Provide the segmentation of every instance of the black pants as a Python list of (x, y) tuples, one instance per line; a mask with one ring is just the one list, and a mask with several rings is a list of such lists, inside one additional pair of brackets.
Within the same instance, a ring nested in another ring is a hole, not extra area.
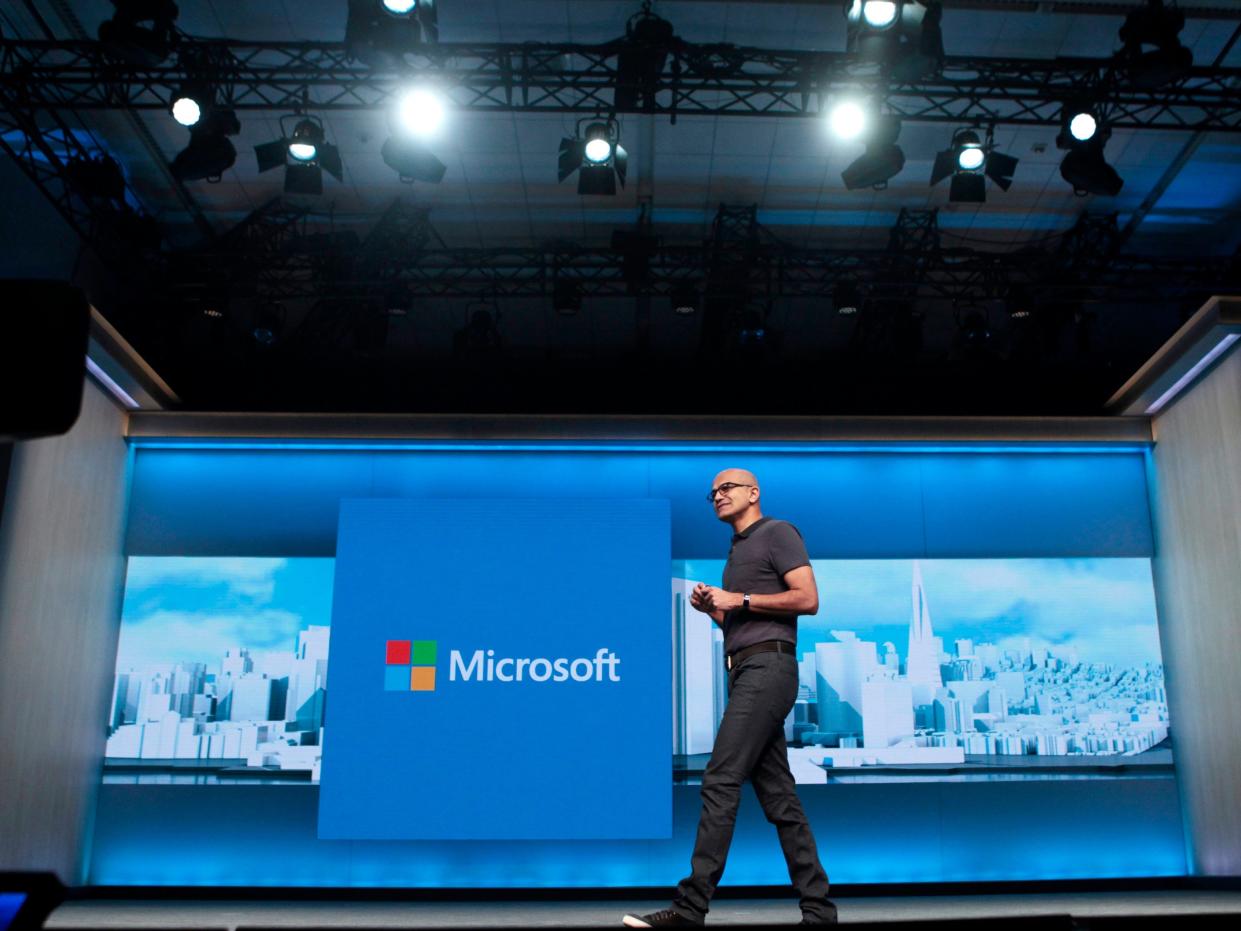
[(672, 909), (701, 922), (709, 908), (709, 902), (723, 873), (733, 834), (743, 780), (749, 778), (768, 821), (775, 825), (793, 885), (799, 896), (803, 915), (817, 921), (834, 920), (835, 908), (828, 901), (828, 880), (818, 858), (815, 841), (795, 790), (795, 782), (788, 765), (784, 721), (795, 702), (798, 688), (798, 667), (793, 655), (766, 651), (749, 657), (730, 672), (729, 699), (701, 786), (702, 809), (691, 862), (692, 874), (679, 883)]

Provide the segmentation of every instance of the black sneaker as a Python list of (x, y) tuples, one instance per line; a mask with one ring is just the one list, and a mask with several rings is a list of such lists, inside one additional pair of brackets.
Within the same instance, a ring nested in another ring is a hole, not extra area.
[(694, 921), (671, 909), (664, 909), (641, 916), (626, 914), (623, 919), (623, 924), (628, 927), (640, 928), (655, 927), (700, 927), (704, 922)]
[(803, 913), (803, 917), (799, 924), (801, 926), (814, 926), (833, 925), (838, 923), (837, 911), (834, 903), (827, 902), (828, 909), (824, 914), (815, 916), (807, 915)]

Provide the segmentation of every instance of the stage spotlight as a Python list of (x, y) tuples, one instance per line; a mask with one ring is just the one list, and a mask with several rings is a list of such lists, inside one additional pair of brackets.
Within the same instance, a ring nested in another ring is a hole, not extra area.
[(296, 125), (287, 146), (289, 156), (299, 162), (307, 163), (315, 160), (319, 153), (319, 148), (323, 141), (324, 134), (321, 125), (311, 120), (303, 120)]
[(562, 181), (575, 171), (579, 172), (578, 194), (615, 195), (617, 179), (624, 187), (627, 167), (627, 153), (619, 143), (619, 126), (614, 119), (604, 121), (592, 121), (582, 129), (585, 120), (579, 121), (576, 136), (563, 138), (560, 145), (558, 160), (558, 180)]
[(402, 95), (397, 104), (397, 113), (400, 124), (410, 134), (423, 138), (429, 138), (438, 134), (444, 122), (446, 111), (442, 97), (428, 88), (418, 87), (409, 90)]
[(861, 0), (861, 13), (864, 20), (871, 28), (882, 30), (890, 27), (896, 22), (900, 9), (898, 3), (891, 0)]
[(1062, 114), (1061, 130), (1056, 139), (1057, 147), (1067, 152), (1060, 165), (1061, 175), (1079, 196), (1090, 194), (1116, 196), (1123, 187), (1123, 181), (1115, 169), (1106, 162), (1103, 151), (1110, 136), (1110, 128), (1100, 123), (1093, 111), (1081, 106), (1067, 106)]
[(107, 201), (123, 204), (125, 196), (125, 179), (118, 163), (109, 156), (101, 154), (94, 157), (85, 158), (73, 157), (68, 160), (65, 167), (65, 179), (68, 184), (78, 195), (90, 200)]
[(349, 0), (346, 27), (345, 44), (348, 55), (374, 68), (393, 70), (403, 67), (405, 54), (416, 50), (420, 43), (437, 41), (438, 35), (437, 12), (434, 0)]
[(852, 0), (844, 5), (847, 35), (847, 51), (867, 61), (878, 64), (898, 82), (910, 82), (941, 69), (944, 55), (942, 32), (942, 5), (936, 0)]
[(553, 286), (553, 306), (556, 312), (563, 315), (575, 315), (580, 311), (582, 303), (581, 292), (578, 283), (572, 280), (556, 277)]
[(857, 101), (845, 100), (836, 104), (829, 113), (829, 125), (834, 135), (845, 140), (857, 138), (866, 130), (868, 122), (866, 110)]
[(183, 93), (178, 95), (173, 101), (170, 110), (175, 121), (184, 127), (192, 127), (200, 121), (203, 110), (202, 105), (192, 96)]
[(112, 0), (115, 11), (112, 17), (99, 25), (98, 38), (106, 54), (141, 67), (153, 67), (167, 58), (171, 51), (174, 39), (174, 23), (180, 11), (173, 0)]
[(1006, 192), (1010, 187), (1018, 159), (994, 150), (993, 134), (988, 130), (985, 142), (977, 129), (968, 128), (955, 131), (951, 146), (937, 154), (929, 184), (934, 185), (951, 175), (949, 202), (982, 203), (986, 200), (986, 177)]
[(219, 181), (222, 173), (234, 165), (237, 151), (227, 137), (238, 134), (241, 126), (233, 110), (211, 110), (207, 116), (191, 128), (189, 145), (174, 158), (171, 167), (174, 177), (182, 181), (206, 180), (212, 183)]
[(586, 127), (583, 151), (585, 160), (596, 165), (604, 164), (612, 155), (613, 146), (610, 138), (607, 124), (601, 123), (594, 123)]
[(1076, 141), (1083, 142), (1090, 140), (1097, 131), (1098, 125), (1097, 120), (1093, 114), (1087, 111), (1075, 113), (1071, 118), (1068, 127), (1070, 134)]
[(700, 297), (698, 288), (693, 283), (676, 283), (670, 290), (669, 295), (671, 308), (676, 314), (686, 316), (696, 313), (699, 305)]
[(838, 315), (845, 316), (855, 315), (859, 312), (862, 302), (861, 290), (857, 282), (851, 279), (844, 279), (836, 283), (833, 292), (833, 301), (835, 309)]
[(965, 133), (960, 138), (959, 145), (956, 151), (956, 158), (958, 169), (965, 171), (975, 171), (982, 167), (985, 160), (985, 153), (982, 148), (982, 144), (975, 133)]
[(1180, 43), (1179, 36), (1185, 25), (1185, 14), (1177, 8), (1166, 9), (1162, 0), (1147, 0), (1147, 6), (1129, 12), (1118, 33), (1123, 45), (1117, 57), (1131, 83), (1139, 87), (1153, 88), (1177, 81), (1188, 75), (1193, 63), (1192, 51)]
[(440, 183), (446, 171), (446, 165), (417, 140), (401, 136), (394, 136), (386, 140), (381, 149), (381, 155), (385, 163), (396, 172), (402, 182), (409, 183), (420, 181), (431, 183)]
[(875, 126), (866, 142), (866, 151), (842, 172), (842, 179), (847, 189), (852, 190), (863, 188), (885, 189), (890, 179), (902, 170), (905, 160), (904, 152), (895, 144), (900, 131), (900, 122), (891, 116), (875, 120)]
[(285, 169), (284, 189), (286, 193), (317, 195), (322, 193), (322, 171), (326, 171), (338, 180), (343, 181), (343, 167), (338, 149), (326, 141), (322, 123), (317, 117), (300, 117), (295, 115), (281, 117), (281, 129), (285, 128), (287, 121), (298, 120), (291, 133), (279, 139), (255, 146), (259, 173), (284, 165)]
[(1124, 182), (1116, 170), (1106, 162), (1103, 153), (1103, 142), (1093, 142), (1071, 149), (1062, 160), (1060, 171), (1064, 180), (1070, 184), (1077, 195), (1082, 196), (1092, 194), (1115, 197), (1122, 190)]
[(644, 4), (645, 8), (627, 21), (625, 38), (619, 43), (620, 49), (617, 55), (616, 81), (613, 93), (613, 110), (618, 111), (631, 111), (652, 108), (655, 104), (655, 97), (667, 61), (668, 51), (677, 41), (672, 24), (648, 10), (650, 4)]

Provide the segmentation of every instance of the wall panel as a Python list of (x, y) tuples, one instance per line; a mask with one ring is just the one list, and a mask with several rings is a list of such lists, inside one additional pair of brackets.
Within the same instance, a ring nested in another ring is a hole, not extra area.
[(81, 879), (83, 848), (99, 779), (118, 634), (124, 565), (121, 552), (126, 501), (127, 448), (123, 439), (123, 414), (93, 383), (87, 383), (79, 421), (66, 436), (20, 443), (14, 449), (0, 532), (0, 870), (53, 870), (69, 883)]
[(1170, 704), (1175, 716), (1177, 763), (1193, 871), (1205, 875), (1241, 876), (1241, 729), (1237, 725), (1241, 702), (1241, 548), (1241, 352), (1233, 351), (1204, 379), (1156, 420), (1154, 515), (1157, 547), (1154, 569)]

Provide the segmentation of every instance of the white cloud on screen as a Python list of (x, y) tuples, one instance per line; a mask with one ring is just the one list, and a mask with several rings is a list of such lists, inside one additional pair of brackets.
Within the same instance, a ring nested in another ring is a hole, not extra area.
[(118, 651), (117, 670), (122, 671), (187, 662), (205, 662), (211, 671), (218, 671), (219, 661), (226, 651), (242, 648), (256, 652), (275, 649), (292, 652), (296, 644), (297, 633), (303, 626), (303, 618), (295, 612), (269, 608), (236, 612), (194, 611), (156, 611), (134, 622), (129, 619), (122, 625)]
[(275, 575), (287, 565), (288, 560), (281, 558), (234, 557), (136, 557), (128, 559), (126, 586), (127, 593), (141, 594), (144, 590), (162, 586), (202, 587), (223, 584), (227, 586), (230, 594), (256, 603), (267, 603), (272, 600), (275, 588)]

